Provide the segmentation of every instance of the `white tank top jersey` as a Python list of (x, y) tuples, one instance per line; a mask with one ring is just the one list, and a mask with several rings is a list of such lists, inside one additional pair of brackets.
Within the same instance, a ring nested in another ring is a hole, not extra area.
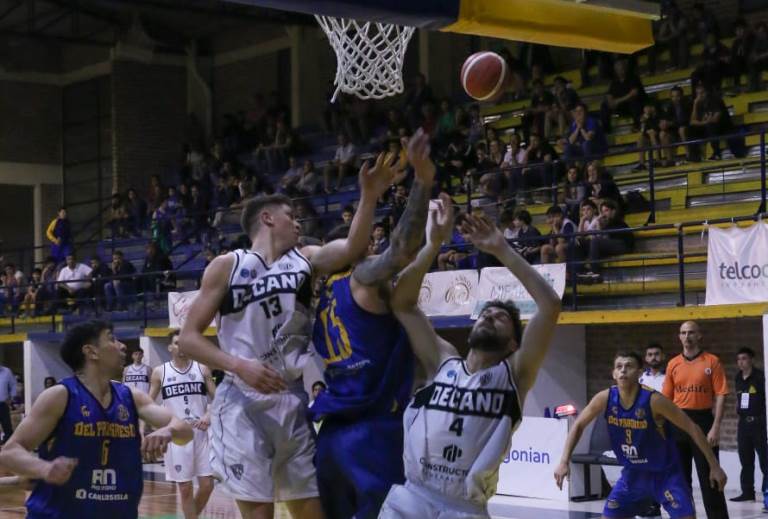
[(310, 307), (312, 294), (311, 279), (312, 269), (309, 261), (296, 248), (292, 248), (268, 266), (260, 254), (253, 251), (240, 249), (233, 252), (235, 258), (229, 281), (229, 289), (219, 310), (218, 335), (221, 348), (229, 354), (249, 359), (256, 359), (273, 367), (280, 372), (285, 372), (286, 368), (280, 347), (274, 341), (280, 329), (293, 315), (298, 302), (306, 308)]
[(164, 407), (169, 408), (175, 417), (188, 421), (198, 420), (205, 414), (208, 402), (207, 388), (200, 364), (196, 361), (191, 361), (186, 370), (180, 371), (170, 361), (163, 364), (163, 370), (161, 392)]
[(134, 389), (142, 392), (148, 394), (150, 389), (151, 368), (143, 363), (137, 367), (133, 364), (131, 364), (124, 369), (123, 383), (128, 386)]
[(506, 359), (495, 366), (470, 374), (463, 359), (452, 358), (445, 361), (430, 384), (416, 392), (405, 412), (404, 418), (405, 438), (404, 459), (406, 476), (409, 481), (451, 498), (471, 501), (483, 505), (496, 493), (499, 467), (509, 450), (513, 433), (522, 420), (522, 408), (509, 364)]

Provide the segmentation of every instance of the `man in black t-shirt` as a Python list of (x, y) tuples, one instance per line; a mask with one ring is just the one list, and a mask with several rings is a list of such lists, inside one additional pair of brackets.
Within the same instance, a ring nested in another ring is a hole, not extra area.
[(601, 106), (601, 116), (604, 130), (610, 133), (611, 115), (616, 114), (633, 118), (635, 126), (639, 126), (639, 122), (646, 96), (642, 82), (636, 74), (628, 72), (626, 60), (618, 60), (614, 66), (615, 76), (610, 84), (608, 94)]
[(754, 351), (744, 346), (737, 352), (737, 363), (739, 370), (735, 377), (736, 406), (739, 419), (737, 433), (738, 454), (742, 466), (740, 479), (741, 487), (741, 495), (730, 500), (735, 502), (755, 500), (754, 477), (755, 452), (757, 452), (760, 466), (763, 476), (762, 491), (766, 492), (766, 474), (768, 474), (768, 441), (766, 436), (765, 377), (764, 372), (753, 366), (754, 356)]
[[(676, 141), (687, 141), (689, 137), (689, 128), (692, 108), (690, 99), (686, 98), (681, 87), (675, 85), (670, 92), (670, 100), (663, 105), (659, 118), (659, 140), (661, 145), (666, 147), (662, 150), (668, 167), (675, 164), (676, 147), (671, 145)], [(699, 160), (696, 155), (698, 147), (688, 147), (688, 160)]]
[[(696, 97), (693, 105), (690, 124), (691, 139), (712, 138), (730, 133), (734, 129), (731, 117), (723, 100), (719, 95), (715, 94), (701, 84), (696, 87)], [(712, 154), (709, 160), (721, 160), (720, 142), (716, 138), (709, 143), (712, 148)]]
[(545, 89), (541, 79), (534, 79), (532, 82), (532, 93), (530, 107), (526, 109), (525, 113), (522, 118), (522, 126), (525, 140), (529, 142), (531, 133), (536, 133), (540, 135), (544, 135), (546, 115), (555, 101), (553, 94)]
[[(589, 278), (593, 281), (601, 281), (600, 275), (595, 273), (600, 270), (599, 260), (604, 257), (629, 253), (634, 249), (634, 234), (628, 230), (624, 232), (616, 232), (594, 235), (590, 241), (589, 248), (589, 258), (590, 270), (583, 277)], [(609, 199), (605, 199), (600, 204), (599, 226), (601, 230), (609, 231), (629, 228), (620, 213), (617, 203)]]

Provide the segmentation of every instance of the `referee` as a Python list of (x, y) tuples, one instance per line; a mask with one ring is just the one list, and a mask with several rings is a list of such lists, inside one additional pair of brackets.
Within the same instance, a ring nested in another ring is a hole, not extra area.
[(766, 474), (768, 470), (768, 445), (766, 437), (765, 378), (763, 371), (753, 367), (754, 351), (746, 347), (740, 349), (737, 354), (737, 364), (740, 371), (736, 374), (735, 383), (737, 411), (739, 419), (737, 433), (738, 452), (741, 465), (741, 495), (730, 500), (735, 502), (746, 501), (753, 501), (755, 497), (754, 483), (755, 453), (756, 451), (763, 476), (762, 488), (765, 492)]
[[(718, 357), (701, 349), (702, 336), (698, 324), (692, 321), (687, 321), (680, 326), (679, 336), (683, 349), (682, 353), (672, 358), (668, 364), (662, 392), (687, 414), (703, 430), (717, 457), (721, 423), (724, 412), (725, 397), (729, 392), (725, 373)], [(705, 509), (708, 519), (725, 519), (729, 518), (724, 493), (712, 488), (708, 480), (708, 465), (704, 455), (685, 433), (675, 430), (677, 445), (683, 470), (690, 486), (692, 482), (692, 466), (695, 461)]]

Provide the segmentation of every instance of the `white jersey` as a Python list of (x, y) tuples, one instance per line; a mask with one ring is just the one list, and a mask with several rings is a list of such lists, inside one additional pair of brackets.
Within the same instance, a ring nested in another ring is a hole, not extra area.
[(651, 388), (660, 393), (661, 393), (665, 377), (664, 371), (660, 371), (654, 375), (650, 369), (646, 369), (639, 378), (639, 383), (646, 386)]
[(144, 364), (140, 364), (137, 368), (133, 363), (124, 369), (123, 378), (123, 383), (128, 386), (143, 393), (148, 394), (150, 389), (151, 368)]
[(207, 408), (208, 402), (207, 388), (200, 363), (192, 360), (186, 370), (180, 371), (170, 361), (163, 364), (163, 369), (161, 391), (163, 406), (171, 410), (172, 414), (178, 418), (189, 421), (197, 420), (204, 416)]
[[(296, 248), (292, 248), (268, 266), (260, 254), (249, 250), (237, 250), (232, 253), (235, 257), (229, 280), (229, 287), (226, 297), (219, 310), (218, 336), (221, 349), (232, 355), (249, 359), (255, 359), (268, 364), (284, 374), (288, 371), (281, 344), (275, 339), (281, 329), (293, 316), (298, 307), (309, 309), (312, 295), (311, 284), (311, 264)], [(309, 330), (310, 323), (308, 317), (300, 323)], [(298, 377), (293, 372), (288, 380), (294, 380)], [(306, 346), (308, 350), (309, 339), (307, 330)]]
[(430, 384), (416, 392), (404, 414), (404, 458), (406, 478), (409, 482), (454, 499), (466, 500), (483, 505), (495, 494), (498, 478), (499, 466), (509, 451), (513, 432), (522, 420), (522, 408), (509, 364), (506, 359), (495, 366), (470, 374), (463, 359), (452, 358), (445, 361)]

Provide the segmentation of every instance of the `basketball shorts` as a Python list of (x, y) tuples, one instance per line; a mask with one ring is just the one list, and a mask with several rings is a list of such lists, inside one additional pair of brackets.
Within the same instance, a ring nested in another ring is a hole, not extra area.
[(393, 413), (386, 415), (348, 419), (330, 416), (324, 420), (317, 439), (317, 471), (320, 497), (326, 517), (335, 518), (375, 519), (392, 485), (404, 483), (402, 413)]
[(680, 468), (674, 469), (667, 472), (650, 472), (631, 469), (625, 467), (622, 471), (621, 476), (614, 486), (607, 499), (603, 512), (604, 517), (632, 517), (644, 513), (652, 502), (660, 503), (665, 509), (672, 519), (695, 516), (695, 509), (691, 492)]
[(405, 485), (394, 485), (389, 492), (379, 514), (379, 519), (491, 519), (485, 505), (456, 499), (452, 499), (410, 482), (406, 482)]
[(284, 392), (273, 395), (262, 395), (244, 389), (228, 375), (217, 389), (211, 411), (211, 464), (215, 478), (221, 482), (224, 489), (236, 500), (255, 502), (272, 502), (296, 500), (319, 496), (314, 463), (315, 447), (313, 433), (307, 417), (307, 398), (305, 392)]
[(192, 441), (184, 445), (169, 443), (164, 459), (165, 463), (166, 481), (181, 482), (193, 481), (197, 477), (209, 476), (213, 474), (210, 463), (208, 432), (195, 429)]

